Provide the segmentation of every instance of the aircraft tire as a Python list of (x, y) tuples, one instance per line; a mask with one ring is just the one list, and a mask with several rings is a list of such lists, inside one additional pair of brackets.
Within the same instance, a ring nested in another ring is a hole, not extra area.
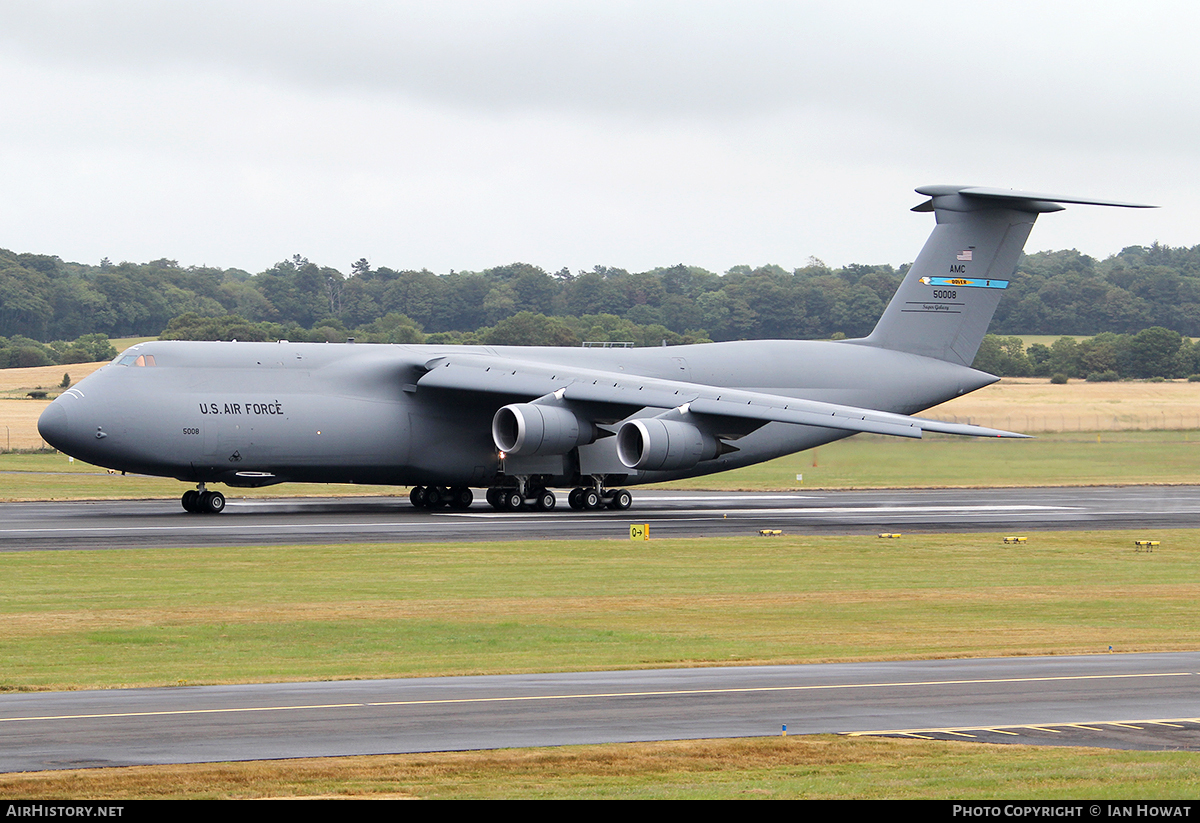
[(568, 494), (568, 503), (571, 509), (578, 511), (583, 509), (583, 497), (584, 491), (581, 487), (577, 487)]
[(182, 495), (181, 502), (185, 511), (189, 513), (199, 513), (198, 500), (200, 493), (196, 490), (188, 490)]
[(204, 513), (215, 514), (223, 513), (226, 503), (224, 495), (219, 492), (205, 492), (200, 494), (198, 509)]
[(409, 495), (411, 504), (416, 508), (421, 509), (427, 508), (427, 496), (428, 490), (423, 486), (414, 486), (411, 490)]
[(508, 511), (518, 511), (524, 506), (524, 501), (521, 494), (517, 491), (503, 491), (500, 498), (504, 509)]
[(601, 508), (603, 504), (601, 496), (593, 489), (584, 489), (581, 498), (581, 502), (585, 510), (597, 510)]
[(620, 511), (628, 510), (632, 504), (632, 494), (627, 490), (623, 489), (619, 489), (614, 492), (609, 503), (610, 508)]
[(450, 496), (449, 503), (451, 507), (456, 510), (465, 510), (469, 508), (473, 502), (474, 496), (470, 488), (466, 487), (455, 487), (450, 490)]
[(550, 511), (555, 507), (556, 501), (555, 494), (551, 491), (542, 489), (538, 492), (535, 503), (536, 508), (540, 511)]

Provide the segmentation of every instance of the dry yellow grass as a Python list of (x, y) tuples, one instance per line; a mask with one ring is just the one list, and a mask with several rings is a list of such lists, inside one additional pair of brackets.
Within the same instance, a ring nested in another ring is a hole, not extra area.
[(26, 395), (30, 390), (41, 389), (49, 390), (52, 397), (56, 395), (64, 373), (70, 374), (73, 385), (105, 365), (105, 361), (96, 363), (61, 365), (16, 369), (0, 369), (0, 449), (10, 450), (39, 448), (45, 445), (37, 431), (37, 419), (50, 401), (29, 399)]
[(0, 448), (12, 450), (40, 448), (45, 445), (37, 431), (36, 424), (38, 418), (50, 401), (26, 399), (22, 400), (8, 399), (0, 399), (0, 439)]
[(1182, 381), (1090, 383), (1074, 380), (1064, 385), (1052, 385), (1048, 379), (1026, 378), (1007, 379), (929, 410), (923, 416), (993, 427), (1024, 432), (1143, 430), (1161, 429), (1184, 430), (1200, 428), (1200, 384)]
[(980, 799), (993, 801), (998, 797), (1056, 800), (1067, 798), (1195, 798), (1196, 782), (1193, 755), (1183, 752), (1117, 752), (1095, 749), (805, 735), (734, 740), (693, 740), (480, 751), (51, 771), (0, 775), (0, 798), (17, 801), (16, 814), (36, 799), (115, 800), (184, 798), (217, 799), (450, 799), (454, 798), (559, 799)]
[(663, 782), (706, 783), (732, 773), (750, 785), (736, 787), (728, 796), (793, 796), (773, 783), (772, 770), (782, 770), (785, 780), (797, 769), (802, 773), (861, 765), (897, 757), (919, 757), (937, 750), (927, 742), (835, 737), (822, 735), (722, 740), (692, 740), (526, 749), (338, 757), (249, 762), (103, 768), (0, 774), (0, 798), (17, 799), (70, 797), (77, 800), (177, 798), (408, 799), (443, 797), (557, 797), (588, 796), (607, 783), (600, 796), (670, 796), (678, 790), (662, 786)]
[(64, 373), (70, 374), (73, 383), (77, 383), (85, 377), (91, 374), (109, 361), (102, 362), (47, 366), (28, 368), (0, 369), (0, 394), (7, 395), (17, 391), (24, 392), (37, 388), (55, 389), (59, 384)]

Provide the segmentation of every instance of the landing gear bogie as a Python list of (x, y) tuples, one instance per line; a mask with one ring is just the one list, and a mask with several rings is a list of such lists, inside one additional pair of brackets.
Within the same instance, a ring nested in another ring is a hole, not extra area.
[(628, 510), (632, 504), (632, 495), (628, 490), (622, 489), (616, 489), (613, 493), (608, 503), (609, 508), (620, 511)]
[(189, 490), (183, 494), (181, 501), (183, 508), (189, 513), (218, 514), (224, 511), (226, 503), (224, 495), (218, 491), (196, 490)]
[(409, 497), (411, 503), (415, 508), (424, 509), (435, 509), (443, 507), (447, 507), (457, 510), (469, 509), (474, 499), (474, 495), (470, 488), (464, 486), (456, 487), (432, 486), (415, 486), (411, 489)]
[[(486, 493), (487, 502), (497, 511), (518, 511), (525, 508), (530, 508), (544, 512), (552, 511), (558, 505), (555, 493), (544, 488), (530, 485), (525, 487), (524, 494), (516, 487), (506, 486), (489, 488)], [(605, 508), (620, 511), (628, 510), (632, 504), (632, 494), (623, 488), (606, 490), (601, 487), (576, 487), (567, 494), (567, 504), (573, 511), (597, 511)]]

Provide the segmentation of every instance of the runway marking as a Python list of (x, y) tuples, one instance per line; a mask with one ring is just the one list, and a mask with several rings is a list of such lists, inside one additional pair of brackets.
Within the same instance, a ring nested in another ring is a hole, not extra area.
[[(623, 512), (610, 518), (614, 520), (642, 517), (651, 523), (683, 519), (687, 515), (721, 520), (727, 515), (737, 518), (787, 514), (794, 515), (827, 514), (840, 515), (883, 514), (889, 515), (954, 514), (966, 512), (983, 512), (1017, 514), (1050, 511), (1082, 510), (1084, 507), (1039, 505), (987, 506), (956, 505), (948, 506), (815, 507), (742, 509), (729, 512), (720, 512), (709, 509), (682, 510), (657, 514), (651, 511), (634, 514)], [(271, 530), (309, 531), (315, 529), (332, 529), (336, 530), (372, 528), (398, 530), (427, 527), (428, 523), (387, 521), (348, 523), (309, 523), (283, 522), (264, 524), (233, 522), (200, 524), (193, 521), (183, 524), (134, 526), (58, 527), (54, 526), (3, 528), (1, 534), (108, 533), (201, 531), (224, 530), (228, 531)], [(566, 515), (562, 513), (458, 512), (432, 512), (433, 516), (496, 519), (527, 523), (579, 521), (596, 523), (595, 512)]]
[(185, 526), (178, 524), (158, 526), (80, 527), (57, 527), (1, 529), (3, 533), (91, 532), (106, 532), (171, 531), (175, 532), (195, 530), (234, 530), (238, 531), (253, 530), (304, 530), (325, 528), (334, 529), (381, 527), (394, 529), (424, 524), (379, 522), (369, 523), (307, 523), (301, 524), (289, 523), (252, 524), (232, 522), (230, 523), (192, 524)]
[[(810, 514), (887, 514), (902, 513), (925, 514), (938, 513), (955, 514), (965, 512), (1029, 512), (1082, 510), (1086, 507), (1054, 505), (1030, 505), (990, 505), (898, 506), (765, 508), (746, 508), (727, 513), (739, 517), (773, 514), (805, 515)], [(432, 514), (445, 517), (494, 518), (512, 518), (522, 515), (506, 512), (471, 512), (439, 511)], [(676, 515), (707, 515), (715, 517), (726, 512), (716, 512), (711, 509), (688, 509), (662, 513), (667, 518)], [(640, 511), (636, 514), (622, 513), (623, 517), (653, 517), (654, 511)], [(579, 513), (578, 517), (593, 517), (595, 513)], [(527, 513), (526, 517), (544, 517), (547, 513), (539, 513), (535, 516)]]
[(831, 495), (793, 494), (747, 493), (743, 494), (717, 494), (707, 495), (703, 494), (687, 495), (648, 495), (643, 499), (648, 503), (689, 501), (704, 502), (715, 502), (748, 500), (777, 499), (799, 500), (810, 499), (820, 499)]
[(895, 735), (918, 736), (934, 734), (962, 734), (968, 732), (989, 732), (1019, 736), (1020, 732), (1008, 731), (1012, 729), (1045, 732), (1062, 733), (1059, 729), (1049, 728), (1051, 726), (1082, 729), (1092, 731), (1103, 731), (1095, 726), (1114, 726), (1142, 730), (1139, 726), (1132, 724), (1162, 725), (1185, 729), (1184, 723), (1200, 723), (1200, 717), (1149, 720), (1093, 721), (1085, 723), (1073, 723), (1069, 722), (1037, 725), (1021, 724), (1000, 727), (984, 726), (967, 726), (940, 728), (924, 728), (843, 732), (843, 736), (880, 736)]
[[(516, 696), (447, 698), (306, 705), (163, 710), (157, 711), (97, 713), (93, 714), (0, 717), (0, 723), (27, 721), (45, 721), (220, 714), (251, 712), (383, 707), (450, 705), (473, 703), (505, 703), (564, 700), (614, 699), (636, 697), (662, 697), (695, 695), (769, 693), (881, 688), (913, 687), (1105, 680), (1163, 677), (1196, 676), (1191, 672), (1164, 672), (1103, 675), (1076, 675), (1011, 678), (985, 678), (981, 679), (823, 684), (792, 686), (719, 688), (648, 691), (526, 695)], [(848, 734), (901, 734), (905, 732), (897, 730), (885, 732), (856, 732)], [(978, 729), (982, 727), (957, 727), (961, 729)]]

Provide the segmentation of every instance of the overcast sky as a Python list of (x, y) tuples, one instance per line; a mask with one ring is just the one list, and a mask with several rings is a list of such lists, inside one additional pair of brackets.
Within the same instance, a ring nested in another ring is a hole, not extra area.
[(637, 271), (684, 262), (720, 272), (739, 264), (799, 267), (814, 255), (832, 264), (911, 262), (932, 227), (932, 215), (910, 213), (919, 184), (959, 183), (1153, 203), (1161, 210), (1138, 211), (1079, 206), (1041, 217), (1026, 250), (1073, 248), (1101, 258), (1132, 244), (1200, 245), (1200, 4), (1185, 2), (731, 2), (570, 2), (190, 0), (0, 1), (0, 247), (87, 262), (160, 259), (257, 272), (297, 253), (345, 272), (361, 256), (377, 267), (475, 270), (522, 260), (552, 271), (606, 265)]

